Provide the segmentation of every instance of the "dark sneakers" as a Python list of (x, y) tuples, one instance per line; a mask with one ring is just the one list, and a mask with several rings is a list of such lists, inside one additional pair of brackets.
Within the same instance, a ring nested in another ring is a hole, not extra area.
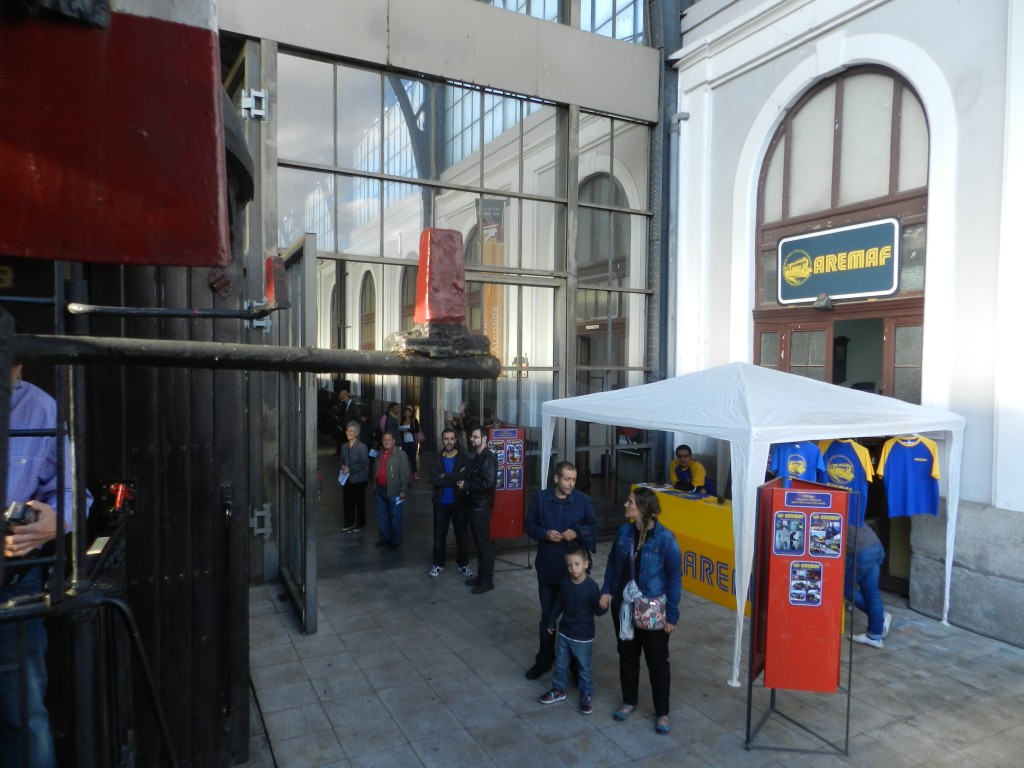
[(480, 583), (472, 588), (471, 594), (482, 594), (494, 590), (494, 586), (493, 583)]
[(553, 688), (537, 699), (541, 704), (551, 704), (563, 701), (567, 698), (565, 692), (555, 688)]
[(590, 715), (593, 711), (592, 696), (580, 694), (580, 712), (585, 715)]
[(474, 587), (481, 585), (481, 576), (475, 576), (465, 580), (464, 585)]

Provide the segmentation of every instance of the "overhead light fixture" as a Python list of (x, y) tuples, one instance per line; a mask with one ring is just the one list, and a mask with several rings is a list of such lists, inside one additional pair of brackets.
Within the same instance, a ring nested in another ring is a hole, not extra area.
[(823, 311), (833, 311), (834, 307), (831, 298), (828, 294), (820, 293), (813, 303), (813, 308)]

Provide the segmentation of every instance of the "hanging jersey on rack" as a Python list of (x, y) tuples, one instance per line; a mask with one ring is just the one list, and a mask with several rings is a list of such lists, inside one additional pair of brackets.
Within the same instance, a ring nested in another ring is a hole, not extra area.
[(773, 447), (768, 470), (778, 477), (786, 477), (815, 482), (825, 482), (825, 466), (822, 459), (821, 451), (815, 442), (801, 442), (778, 444)]
[(876, 475), (883, 478), (890, 518), (917, 514), (938, 515), (939, 501), (939, 481), (940, 473), (935, 441), (916, 435), (891, 438), (883, 446)]
[(823, 440), (819, 445), (822, 452), (826, 473), (826, 484), (847, 490), (854, 494), (848, 516), (851, 525), (863, 526), (865, 517), (869, 482), (873, 481), (874, 475), (869, 452), (865, 447), (851, 439)]

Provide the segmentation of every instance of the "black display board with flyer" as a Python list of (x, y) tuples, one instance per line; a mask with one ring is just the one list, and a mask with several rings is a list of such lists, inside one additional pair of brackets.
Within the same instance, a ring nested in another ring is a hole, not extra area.
[[(777, 710), (777, 690), (808, 691), (834, 695), (839, 689), (844, 615), (845, 539), (850, 492), (816, 483), (781, 477), (759, 487), (752, 592), (753, 596), (747, 712), (747, 749), (751, 748), (752, 738), (767, 718), (776, 713), (824, 741), (834, 749), (846, 754), (849, 740), (849, 686), (847, 690), (846, 744), (840, 748)], [(771, 691), (770, 707), (761, 723), (751, 732), (752, 695), (755, 681), (763, 675), (763, 686)]]

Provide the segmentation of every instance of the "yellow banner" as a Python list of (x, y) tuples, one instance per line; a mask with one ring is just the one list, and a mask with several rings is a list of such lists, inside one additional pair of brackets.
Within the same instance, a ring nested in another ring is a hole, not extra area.
[[(682, 587), (687, 591), (729, 608), (735, 611), (735, 565), (731, 501), (718, 505), (714, 497), (697, 497), (672, 490), (651, 487), (657, 493), (661, 509), (660, 522), (674, 533), (682, 551), (683, 571)], [(750, 604), (748, 600), (745, 611), (746, 615), (750, 615)]]

